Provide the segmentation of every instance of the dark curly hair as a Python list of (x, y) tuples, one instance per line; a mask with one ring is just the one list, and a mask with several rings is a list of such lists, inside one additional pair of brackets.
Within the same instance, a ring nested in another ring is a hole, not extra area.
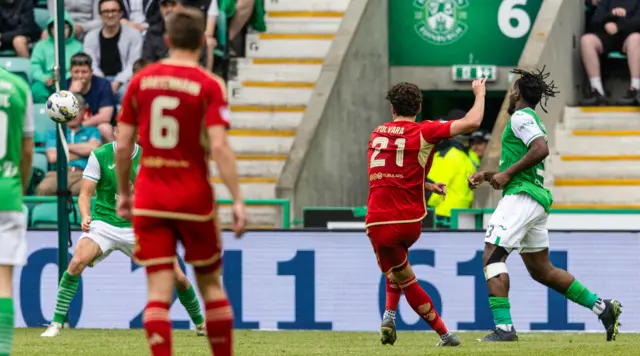
[[(532, 71), (527, 71), (520, 69), (515, 69), (510, 72), (521, 76), (515, 83), (523, 99), (534, 108), (539, 102), (543, 111), (547, 113), (545, 107), (549, 98), (554, 96), (560, 92), (555, 89), (557, 89), (553, 81), (548, 82), (544, 81), (550, 76), (550, 73), (544, 73), (546, 66), (540, 70)], [(540, 102), (544, 99), (543, 103)]]
[(422, 101), (422, 94), (419, 88), (414, 84), (403, 82), (392, 87), (388, 92), (386, 98), (390, 103), (398, 116), (409, 117), (414, 117), (419, 113)]

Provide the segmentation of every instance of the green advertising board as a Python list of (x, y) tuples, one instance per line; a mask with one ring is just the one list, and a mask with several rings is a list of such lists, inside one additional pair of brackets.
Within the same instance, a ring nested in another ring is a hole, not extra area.
[(448, 66), (470, 64), (505, 66), (516, 66), (543, 0), (389, 0), (389, 46), (390, 66)]

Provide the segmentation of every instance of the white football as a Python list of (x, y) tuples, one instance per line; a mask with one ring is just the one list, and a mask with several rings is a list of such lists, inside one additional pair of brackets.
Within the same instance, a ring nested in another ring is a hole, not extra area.
[(52, 94), (48, 99), (46, 106), (48, 116), (54, 121), (61, 123), (66, 123), (74, 119), (80, 109), (79, 103), (73, 93), (63, 90)]

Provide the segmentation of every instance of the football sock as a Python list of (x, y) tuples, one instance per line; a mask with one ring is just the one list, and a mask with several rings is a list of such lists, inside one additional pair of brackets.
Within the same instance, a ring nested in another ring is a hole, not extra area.
[(233, 314), (231, 306), (228, 299), (207, 302), (205, 306), (206, 310), (206, 325), (207, 333), (213, 355), (218, 356), (231, 356), (233, 353)]
[(589, 78), (591, 88), (596, 90), (603, 96), (605, 95), (603, 86), (602, 82), (601, 77), (591, 77), (593, 78)]
[(638, 90), (640, 90), (640, 78), (631, 78), (631, 88)]
[(604, 302), (595, 294), (590, 291), (576, 279), (572, 283), (565, 294), (566, 298), (576, 303), (592, 310), (595, 314), (599, 316), (604, 311), (605, 307)]
[(433, 302), (429, 296), (422, 288), (419, 284), (415, 276), (412, 279), (400, 285), (400, 287), (404, 293), (409, 304), (416, 313), (429, 324), (432, 329), (442, 336), (449, 333), (445, 324), (442, 320), (433, 306)]
[(12, 298), (0, 298), (0, 356), (9, 356), (11, 353), (12, 344), (13, 340), (14, 326), (14, 307)]
[(66, 316), (68, 312), (69, 306), (75, 295), (77, 290), (80, 276), (74, 276), (65, 271), (60, 282), (57, 294), (56, 305), (55, 305), (53, 321), (58, 323), (63, 324)]
[(510, 313), (510, 303), (508, 297), (496, 297), (490, 296), (489, 301), (490, 307), (493, 314), (496, 327), (505, 331), (511, 331), (513, 323)]
[(397, 282), (390, 280), (387, 275), (386, 280), (386, 302), (384, 318), (389, 317), (395, 321), (395, 316), (402, 293), (402, 291), (399, 286)]
[(187, 311), (191, 319), (195, 325), (199, 325), (204, 322), (204, 318), (201, 312), (200, 304), (195, 292), (192, 284), (190, 282), (188, 290), (183, 290), (177, 289), (177, 294), (180, 301)]
[(171, 324), (169, 317), (169, 311), (170, 305), (164, 302), (150, 301), (145, 308), (143, 318), (143, 324), (146, 334), (147, 340), (152, 356), (172, 356)]

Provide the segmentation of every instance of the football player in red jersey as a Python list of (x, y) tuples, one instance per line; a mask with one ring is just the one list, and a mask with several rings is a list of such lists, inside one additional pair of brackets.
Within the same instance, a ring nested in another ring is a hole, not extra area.
[(368, 150), (369, 191), (366, 221), (366, 232), (371, 242), (381, 270), (386, 276), (387, 282), (386, 312), (381, 327), (381, 343), (392, 344), (396, 341), (395, 314), (402, 291), (415, 312), (429, 324), (440, 336), (439, 346), (457, 346), (461, 344), (456, 336), (450, 333), (438, 314), (429, 295), (421, 288), (408, 261), (408, 250), (420, 237), (423, 220), (427, 214), (425, 196), (425, 190), (444, 195), (445, 186), (425, 182), (438, 142), (465, 133), (470, 133), (478, 129), (483, 119), (486, 79), (473, 81), (472, 87), (475, 97), (474, 105), (464, 118), (453, 121), (432, 121), (416, 122), (416, 116), (421, 110), (422, 97), (420, 89), (415, 85), (401, 82), (389, 90), (387, 97), (392, 107), (393, 121), (378, 126), (371, 135)]
[[(234, 231), (240, 238), (246, 225), (245, 208), (239, 187), (234, 154), (229, 146), (226, 131), (230, 124), (225, 87), (222, 80), (198, 66), (198, 57), (204, 42), (204, 20), (200, 11), (195, 9), (178, 9), (167, 18), (165, 39), (170, 49), (170, 58), (155, 64), (150, 64), (133, 77), (125, 95), (119, 119), (119, 134), (116, 150), (116, 166), (119, 184), (118, 215), (132, 219), (136, 241), (134, 258), (138, 264), (146, 267), (148, 284), (148, 303), (142, 318), (152, 356), (172, 355), (171, 328), (169, 309), (173, 296), (174, 262), (177, 241), (181, 241), (185, 249), (184, 260), (194, 266), (198, 286), (206, 307), (206, 328), (212, 352), (217, 356), (230, 356), (233, 351), (233, 319), (232, 310), (221, 282), (222, 248), (213, 190), (209, 180), (208, 152), (202, 143), (204, 136), (208, 137), (208, 147), (223, 180), (233, 197)], [(143, 151), (135, 189), (135, 206), (128, 178), (131, 170), (130, 157), (137, 134)]]

